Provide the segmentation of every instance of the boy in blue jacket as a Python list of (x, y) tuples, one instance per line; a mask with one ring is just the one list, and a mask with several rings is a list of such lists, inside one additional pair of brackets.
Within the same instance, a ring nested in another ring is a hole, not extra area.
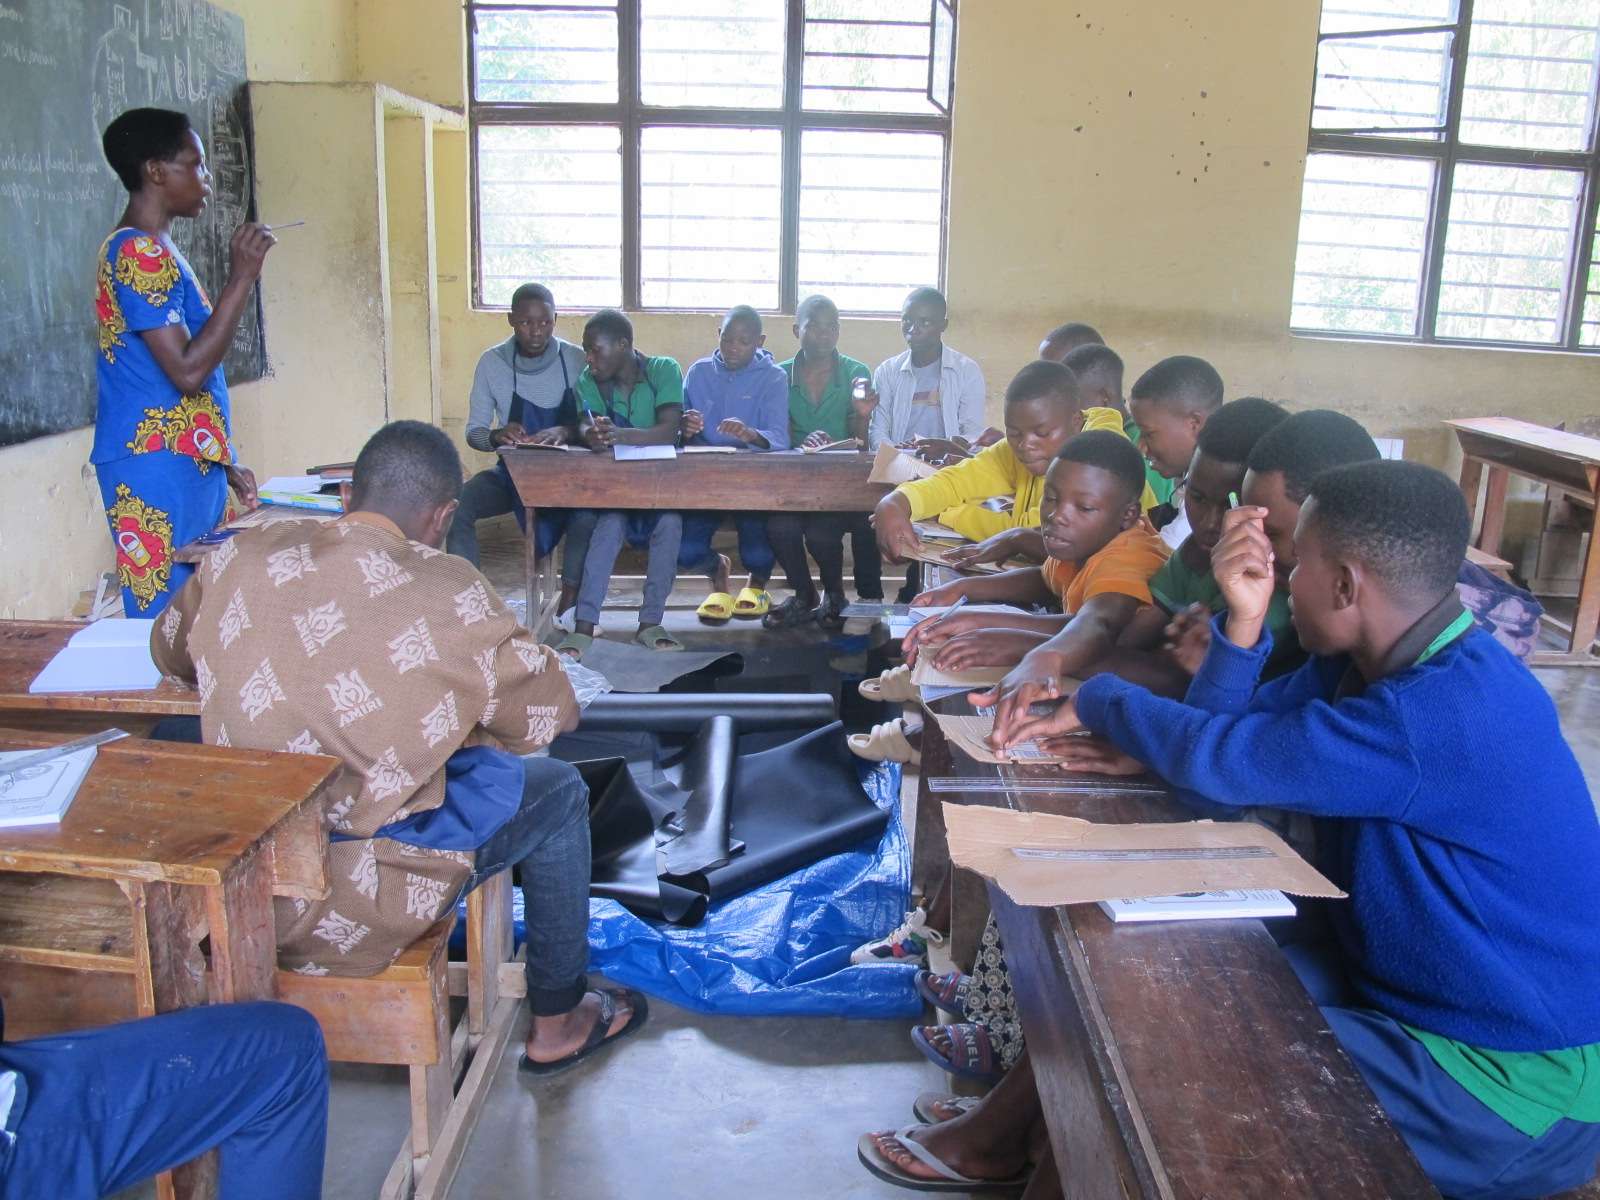
[[(789, 450), (788, 377), (767, 350), (761, 317), (753, 307), (741, 305), (731, 309), (721, 324), (719, 350), (693, 364), (684, 379), (685, 405), (680, 430), (683, 445), (728, 447), (737, 450)], [(767, 513), (685, 512), (678, 561), (679, 570), (705, 572), (712, 581), (712, 592), (697, 610), (702, 621), (721, 623), (732, 617), (761, 618), (772, 606), (767, 587), (776, 559), (767, 534)], [(730, 593), (731, 564), (726, 556), (712, 552), (711, 541), (718, 529), (730, 518), (737, 529), (740, 560), (750, 579), (736, 600)]]
[(1207, 813), (1261, 805), (1318, 817), (1318, 864), (1351, 898), (1329, 906), (1332, 945), (1290, 948), (1291, 961), (1343, 1045), (1438, 1188), (1451, 1197), (1535, 1197), (1572, 1188), (1591, 1178), (1600, 1150), (1600, 824), (1550, 698), (1535, 678), (1491, 636), (1475, 628), (1454, 588), (1471, 522), (1457, 486), (1436, 470), (1403, 461), (1342, 466), (1316, 477), (1294, 530), (1293, 620), (1310, 660), (1295, 674), (1257, 686), (1272, 640), (1264, 625), (1274, 586), (1274, 550), (1259, 506), (1233, 510), (1211, 561), (1228, 609), (1217, 617), (1206, 659), (1183, 702), (1163, 699), (1111, 675), (1096, 676), (1053, 714), (995, 729), (1000, 744), (1088, 728), (1158, 772)]

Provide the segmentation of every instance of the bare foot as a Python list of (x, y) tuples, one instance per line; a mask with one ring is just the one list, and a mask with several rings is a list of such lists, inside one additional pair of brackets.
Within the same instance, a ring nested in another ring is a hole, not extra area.
[[(552, 1017), (535, 1017), (524, 1048), (529, 1061), (539, 1063), (556, 1061), (576, 1052), (583, 1046), (600, 1014), (600, 995), (591, 990), (585, 994), (577, 1007), (565, 1014)], [(633, 1013), (632, 1005), (621, 996), (614, 993), (616, 1012), (607, 1030), (607, 1037), (612, 1037), (625, 1028)]]
[(731, 586), (731, 561), (727, 555), (717, 553), (715, 567), (709, 575), (714, 593), (729, 593)]

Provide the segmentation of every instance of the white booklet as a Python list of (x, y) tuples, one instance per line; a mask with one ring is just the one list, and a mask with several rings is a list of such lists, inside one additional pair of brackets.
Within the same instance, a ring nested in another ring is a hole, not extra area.
[(1185, 920), (1262, 918), (1293, 916), (1297, 910), (1283, 891), (1263, 889), (1193, 893), (1133, 899), (1100, 900), (1099, 905), (1114, 923), (1128, 923)]
[(30, 694), (151, 690), (161, 682), (161, 673), (153, 661), (150, 650), (151, 633), (155, 623), (153, 619), (112, 619), (92, 623), (76, 633), (29, 685)]
[(95, 761), (96, 747), (91, 747), (9, 774), (5, 773), (5, 764), (37, 751), (0, 752), (0, 828), (9, 828), (57, 824), (70, 806), (81, 784)]

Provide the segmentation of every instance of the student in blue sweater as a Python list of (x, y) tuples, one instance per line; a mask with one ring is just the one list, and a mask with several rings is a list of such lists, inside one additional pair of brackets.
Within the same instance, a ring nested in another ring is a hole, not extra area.
[(1318, 820), (1319, 865), (1351, 898), (1328, 906), (1333, 944), (1291, 948), (1291, 960), (1338, 1037), (1437, 1186), (1451, 1197), (1536, 1197), (1574, 1187), (1591, 1178), (1600, 1152), (1600, 822), (1545, 689), (1495, 638), (1475, 628), (1455, 589), (1471, 522), (1457, 486), (1436, 470), (1403, 461), (1337, 467), (1315, 479), (1294, 531), (1293, 620), (1310, 660), (1292, 676), (1257, 686), (1273, 641), (1264, 624), (1274, 585), (1274, 550), (1258, 506), (1232, 511), (1212, 563), (1228, 609), (1216, 618), (1208, 654), (1184, 701), (1166, 700), (1110, 675), (1097, 675), (1052, 715), (996, 732), (1005, 743), (1087, 727), (1158, 772), (1208, 812), (1260, 805), (1310, 814)]
[[(684, 379), (685, 405), (679, 434), (684, 445), (762, 451), (790, 449), (788, 377), (766, 349), (762, 320), (756, 309), (742, 304), (730, 310), (721, 324), (718, 351), (693, 363)], [(772, 606), (766, 587), (777, 559), (767, 534), (767, 513), (746, 511), (738, 513), (694, 511), (685, 513), (678, 562), (679, 570), (704, 572), (712, 581), (712, 592), (696, 611), (703, 622), (720, 624), (735, 616), (751, 619), (764, 617)], [(731, 520), (737, 529), (740, 560), (750, 579), (737, 598), (730, 594), (731, 564), (727, 556), (712, 551), (712, 538), (726, 520)]]

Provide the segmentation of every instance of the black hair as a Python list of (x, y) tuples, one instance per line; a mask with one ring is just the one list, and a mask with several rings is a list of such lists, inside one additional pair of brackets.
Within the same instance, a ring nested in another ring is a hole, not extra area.
[(1138, 501), (1145, 487), (1145, 464), (1142, 456), (1124, 434), (1108, 430), (1092, 430), (1075, 435), (1066, 442), (1056, 456), (1058, 460), (1095, 466), (1110, 472), (1124, 485), (1128, 502)]
[(142, 188), (144, 163), (151, 161), (172, 161), (184, 147), (186, 134), (193, 128), (189, 117), (182, 112), (156, 108), (135, 108), (123, 112), (106, 127), (102, 137), (103, 155), (129, 193), (137, 193)]
[(514, 309), (523, 303), (539, 302), (548, 306), (555, 312), (555, 300), (553, 294), (548, 287), (538, 283), (526, 283), (519, 286), (514, 292), (511, 298), (510, 307)]
[(584, 327), (585, 338), (591, 333), (608, 337), (614, 340), (626, 340), (631, 344), (633, 340), (634, 332), (632, 324), (624, 314), (617, 309), (606, 308), (597, 311), (589, 318)]
[(1330, 555), (1361, 562), (1395, 595), (1433, 601), (1455, 587), (1470, 535), (1470, 516), (1458, 485), (1442, 472), (1418, 463), (1382, 460), (1341, 466), (1321, 473), (1312, 485), (1309, 499), (1315, 502), (1311, 520)]
[(1088, 324), (1080, 322), (1067, 322), (1053, 329), (1043, 338), (1043, 344), (1048, 345), (1063, 341), (1072, 341), (1079, 344), (1075, 349), (1085, 345), (1104, 345), (1104, 340), (1098, 331)]
[(1024, 366), (1009, 383), (1004, 394), (1004, 405), (1009, 405), (1047, 397), (1058, 397), (1076, 407), (1080, 406), (1076, 375), (1062, 364), (1046, 360), (1037, 360)]
[(902, 306), (902, 311), (917, 303), (930, 303), (936, 306), (942, 316), (948, 316), (948, 308), (945, 296), (936, 288), (925, 286), (914, 289), (906, 298)]
[(804, 324), (816, 310), (823, 308), (830, 310), (837, 316), (838, 308), (834, 301), (825, 295), (819, 293), (808, 296), (799, 302), (795, 315), (795, 324)]
[(763, 324), (761, 316), (754, 307), (747, 305), (737, 305), (728, 311), (721, 324), (720, 329), (725, 329), (734, 322), (742, 322), (752, 326), (756, 334), (763, 332)]
[(1348, 464), (1378, 460), (1381, 456), (1372, 438), (1360, 424), (1346, 415), (1330, 410), (1311, 410), (1292, 415), (1260, 439), (1250, 453), (1247, 463), (1249, 470), (1257, 472), (1281, 471), (1284, 475), (1285, 492), (1291, 500), (1301, 504), (1310, 493), (1313, 482), (1323, 471)]
[(389, 512), (419, 513), (458, 497), (463, 483), (462, 461), (451, 439), (435, 425), (413, 420), (397, 420), (382, 427), (367, 441), (355, 461), (352, 478), (353, 507)]
[(1097, 373), (1105, 375), (1109, 386), (1120, 398), (1122, 390), (1124, 363), (1118, 353), (1101, 343), (1088, 343), (1077, 347), (1068, 353), (1063, 361), (1065, 365), (1081, 378)]
[(1210, 458), (1220, 462), (1242, 465), (1247, 463), (1257, 442), (1289, 417), (1288, 412), (1278, 404), (1260, 397), (1245, 397), (1224, 404), (1209, 418), (1197, 436), (1197, 447)]
[(1177, 406), (1187, 412), (1212, 412), (1223, 403), (1224, 387), (1222, 377), (1211, 364), (1195, 356), (1177, 355), (1162, 360), (1144, 372), (1134, 384), (1130, 392), (1130, 398)]

